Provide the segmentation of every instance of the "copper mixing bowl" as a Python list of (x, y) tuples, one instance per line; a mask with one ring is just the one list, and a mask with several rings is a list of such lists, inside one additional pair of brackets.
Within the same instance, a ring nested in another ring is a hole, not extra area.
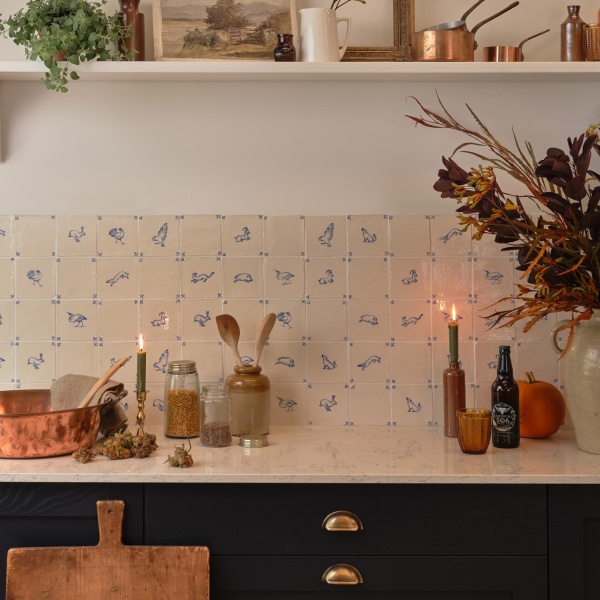
[(93, 445), (97, 437), (100, 424), (100, 412), (104, 405), (97, 404), (83, 408), (56, 411), (52, 411), (50, 389), (40, 389), (38, 390), (13, 390), (0, 392), (0, 458), (36, 458), (57, 456), (69, 454), (82, 447), (89, 447)]

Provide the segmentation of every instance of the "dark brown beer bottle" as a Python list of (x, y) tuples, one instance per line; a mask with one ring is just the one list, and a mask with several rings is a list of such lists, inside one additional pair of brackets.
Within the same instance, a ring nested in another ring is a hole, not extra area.
[(494, 447), (503, 448), (515, 448), (519, 446), (520, 440), (519, 401), (519, 391), (517, 383), (514, 378), (509, 346), (500, 346), (497, 370), (497, 378), (493, 383), (491, 389), (492, 417), (492, 443)]

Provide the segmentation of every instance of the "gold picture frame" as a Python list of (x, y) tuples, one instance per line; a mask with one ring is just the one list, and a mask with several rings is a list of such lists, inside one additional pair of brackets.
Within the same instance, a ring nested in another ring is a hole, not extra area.
[[(393, 46), (357, 47), (353, 47), (349, 46), (342, 60), (346, 61), (411, 61), (410, 37), (413, 31), (414, 17), (414, 0), (393, 0)], [(368, 10), (368, 3), (360, 9), (363, 10)]]

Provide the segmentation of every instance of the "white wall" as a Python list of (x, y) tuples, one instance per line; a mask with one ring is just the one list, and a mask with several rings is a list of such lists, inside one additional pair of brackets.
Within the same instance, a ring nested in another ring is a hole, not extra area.
[[(598, 84), (402, 83), (95, 83), (75, 82), (66, 96), (48, 91), (39, 83), (3, 83), (2, 126), (4, 161), (0, 164), (1, 214), (188, 214), (193, 213), (262, 214), (437, 214), (454, 211), (453, 203), (440, 200), (432, 188), (442, 156), (463, 140), (449, 134), (416, 128), (404, 115), (418, 110), (406, 97), (414, 95), (432, 107), (437, 90), (453, 111), (460, 112), (466, 100), (498, 135), (509, 141), (513, 125), (521, 137), (531, 140), (541, 155), (549, 145), (566, 145), (566, 137), (577, 135), (598, 119)], [(480, 46), (495, 43), (517, 44), (525, 36), (551, 26), (552, 32), (524, 46), (528, 60), (557, 60), (560, 23), (567, 11), (563, 2), (530, 0), (496, 21), (482, 27), (477, 36)], [(416, 27), (459, 18), (471, 1), (416, 0)], [(488, 0), (467, 19), (471, 26), (510, 2)], [(0, 59), (23, 59), (22, 50), (8, 40), (0, 40)], [(152, 45), (150, 1), (143, 1), (150, 57)], [(3, 15), (7, 15), (25, 4), (23, 0), (3, 0)], [(596, 6), (587, 2), (582, 9), (583, 19), (595, 22)], [(354, 18), (369, 7), (360, 5), (353, 7)]]

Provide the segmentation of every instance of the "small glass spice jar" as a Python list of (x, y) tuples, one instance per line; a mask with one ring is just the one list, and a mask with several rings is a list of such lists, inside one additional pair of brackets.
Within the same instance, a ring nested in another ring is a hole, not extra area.
[(244, 366), (234, 366), (235, 375), (228, 376), (226, 383), (228, 385), (232, 404), (232, 435), (239, 436), (249, 434), (253, 435), (258, 434), (265, 435), (269, 433), (270, 419), (270, 382), (267, 376), (261, 374), (262, 367)]
[(164, 433), (166, 437), (183, 438), (198, 437), (200, 425), (199, 402), (199, 380), (195, 362), (190, 360), (181, 360), (168, 363), (165, 385), (164, 406)]
[(222, 447), (229, 446), (232, 440), (231, 425), (231, 402), (228, 385), (215, 383), (202, 386), (200, 402), (200, 441), (203, 446), (212, 447)]

